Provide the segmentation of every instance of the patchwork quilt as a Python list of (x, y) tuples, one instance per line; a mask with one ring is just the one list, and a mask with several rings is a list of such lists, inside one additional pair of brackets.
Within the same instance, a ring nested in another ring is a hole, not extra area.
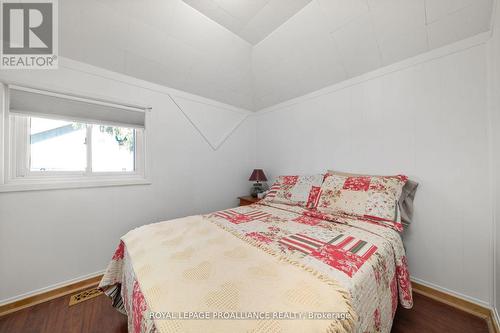
[[(275, 203), (262, 203), (215, 212), (199, 217), (199, 222), (190, 228), (187, 221), (168, 221), (136, 229), (123, 237), (100, 284), (100, 288), (111, 297), (115, 308), (128, 315), (129, 332), (179, 332), (196, 331), (195, 327), (203, 327), (205, 331), (232, 331), (275, 332), (286, 331), (351, 332), (390, 332), (398, 301), (405, 308), (411, 308), (413, 303), (406, 257), (402, 241), (398, 232), (374, 221), (340, 215), (323, 215), (306, 208)], [(252, 294), (244, 304), (256, 300), (267, 300), (247, 307), (239, 304), (238, 311), (282, 310), (299, 309), (290, 305), (290, 298), (306, 305), (301, 311), (306, 309), (346, 313), (348, 317), (329, 321), (299, 320), (180, 321), (160, 320), (150, 314), (156, 311), (176, 311), (166, 300), (175, 300), (177, 294), (166, 291), (176, 284), (179, 292), (188, 293), (191, 297), (180, 297), (185, 304), (184, 310), (214, 310), (213, 305), (226, 304), (228, 295), (223, 295), (207, 303), (206, 289), (182, 290), (182, 283), (176, 283), (176, 269), (182, 276), (189, 267), (177, 266), (180, 258), (188, 258), (187, 262), (193, 263), (193, 255), (201, 256), (196, 259), (204, 267), (195, 267), (210, 275), (216, 267), (227, 268), (225, 275), (213, 278), (214, 289), (218, 282), (239, 298)], [(248, 254), (241, 257), (239, 250), (231, 251), (226, 244), (240, 244)], [(279, 285), (301, 280), (300, 288), (292, 289)], [(272, 283), (269, 268), (273, 268), (281, 278)], [(249, 264), (257, 262), (276, 262), (265, 267)], [(223, 280), (232, 278), (231, 283), (224, 285)], [(210, 244), (220, 244), (219, 251)], [(320, 292), (327, 283), (329, 288)], [(290, 297), (290, 290), (294, 290), (294, 296)], [(194, 249), (204, 249), (190, 253)]]

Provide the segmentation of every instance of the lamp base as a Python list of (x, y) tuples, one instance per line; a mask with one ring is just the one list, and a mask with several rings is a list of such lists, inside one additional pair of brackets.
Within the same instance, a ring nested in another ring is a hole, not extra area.
[(251, 189), (251, 196), (255, 198), (257, 197), (258, 193), (261, 193), (265, 191), (263, 186), (262, 183), (261, 183), (255, 182), (257, 183), (254, 183)]

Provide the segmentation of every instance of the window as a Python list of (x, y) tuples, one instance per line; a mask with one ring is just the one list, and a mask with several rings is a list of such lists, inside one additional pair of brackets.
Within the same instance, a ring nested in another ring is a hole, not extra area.
[(0, 192), (6, 185), (22, 185), (22, 189), (30, 189), (89, 186), (123, 185), (148, 183), (145, 170), (146, 164), (145, 146), (146, 120), (149, 111), (145, 108), (135, 108), (102, 101), (19, 87), (10, 86), (4, 92), (8, 98), (9, 108), (7, 118), (9, 130), (8, 140), (10, 148), (8, 156), (8, 171), (4, 178), (4, 184), (0, 186)]
[(72, 122), (43, 118), (27, 117), (29, 137), (27, 150), (28, 154), (27, 172), (33, 173), (46, 174), (61, 172), (88, 172), (92, 173), (107, 172), (116, 172), (127, 173), (135, 171), (136, 129), (106, 125), (100, 125), (78, 122)]
[(86, 124), (49, 119), (31, 117), (27, 119), (29, 126), (29, 164), (27, 169), (31, 172), (86, 171), (87, 162), (86, 143), (87, 139), (86, 134)]
[(135, 170), (135, 140), (136, 130), (131, 128), (118, 127), (114, 126), (94, 125), (91, 132), (92, 138), (92, 150), (93, 154), (92, 163), (92, 170), (96, 172), (131, 172)]

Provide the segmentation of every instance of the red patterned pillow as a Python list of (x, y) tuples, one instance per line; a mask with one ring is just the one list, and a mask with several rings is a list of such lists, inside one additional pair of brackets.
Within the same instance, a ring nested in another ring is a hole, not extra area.
[(401, 218), (398, 205), (398, 201), (401, 195), (402, 189), (408, 178), (402, 175), (394, 176), (353, 176), (333, 174), (327, 174), (321, 187), (321, 191), (317, 207), (318, 211), (329, 214), (343, 214), (365, 218), (374, 220), (378, 222), (386, 222), (390, 224), (401, 224)]
[(324, 177), (321, 173), (314, 175), (310, 175), (300, 176), (296, 175), (292, 176), (279, 176), (275, 182), (271, 187), (269, 192), (263, 201), (278, 203), (301, 206), (303, 207), (312, 208), (316, 206), (320, 189)]

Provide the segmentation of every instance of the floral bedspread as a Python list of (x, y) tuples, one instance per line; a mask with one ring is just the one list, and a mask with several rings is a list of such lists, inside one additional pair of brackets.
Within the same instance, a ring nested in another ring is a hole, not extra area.
[[(268, 249), (304, 266), (333, 278), (351, 294), (352, 307), (357, 315), (356, 332), (390, 332), (394, 316), (399, 302), (404, 308), (411, 308), (413, 304), (411, 286), (405, 253), (402, 241), (398, 232), (373, 221), (367, 221), (345, 216), (321, 215), (302, 207), (271, 203), (239, 207), (204, 215), (208, 223), (215, 223), (229, 232), (244, 239), (252, 239), (256, 245)], [(147, 318), (148, 308), (127, 258), (127, 252), (123, 242), (121, 242), (99, 286), (113, 299), (113, 305), (122, 312), (128, 314), (129, 332), (156, 332), (153, 322)]]

